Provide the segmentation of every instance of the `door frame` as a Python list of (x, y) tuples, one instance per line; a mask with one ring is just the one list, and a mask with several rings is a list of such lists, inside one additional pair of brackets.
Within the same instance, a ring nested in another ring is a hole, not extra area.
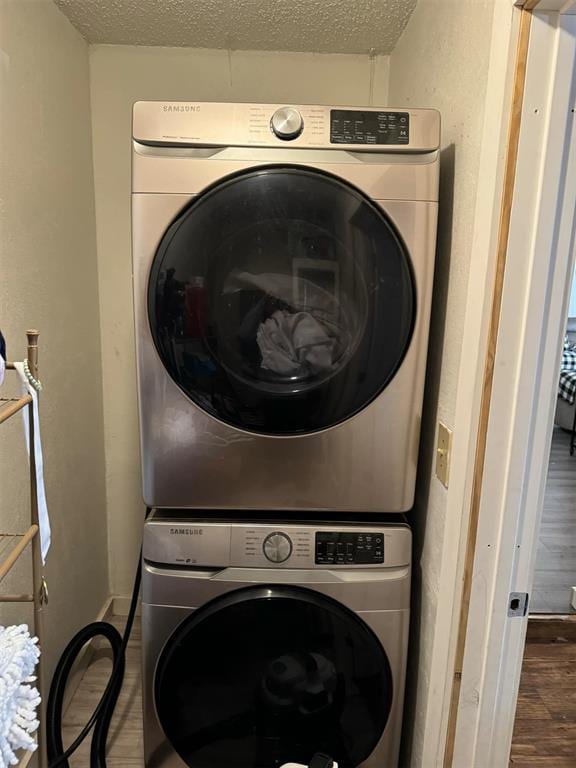
[(500, 768), (508, 765), (528, 616), (508, 618), (509, 592), (531, 592), (541, 516), (563, 335), (574, 261), (576, 190), (576, 129), (574, 118), (576, 87), (576, 0), (528, 0), (520, 14), (531, 16), (518, 123), (518, 141), (510, 187), (508, 221), (506, 226), (506, 187), (503, 194), (501, 226), (504, 248), (498, 258), (475, 459), (462, 591), (455, 628), (460, 627), (461, 643), (457, 643), (452, 684), (453, 707), (448, 718), (444, 765), (456, 768)]

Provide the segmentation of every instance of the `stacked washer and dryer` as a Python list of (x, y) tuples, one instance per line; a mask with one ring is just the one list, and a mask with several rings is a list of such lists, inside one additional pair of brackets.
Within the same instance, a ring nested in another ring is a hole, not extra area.
[(291, 762), (307, 764), (318, 751), (334, 757), (340, 768), (396, 768), (398, 762), (410, 610), (411, 533), (403, 515), (413, 505), (434, 265), (438, 191), (440, 120), (435, 110), (165, 102), (139, 102), (133, 115), (133, 258), (142, 466), (145, 503), (154, 510), (145, 525), (143, 555), (143, 627), (145, 748), (147, 768), (275, 768)]

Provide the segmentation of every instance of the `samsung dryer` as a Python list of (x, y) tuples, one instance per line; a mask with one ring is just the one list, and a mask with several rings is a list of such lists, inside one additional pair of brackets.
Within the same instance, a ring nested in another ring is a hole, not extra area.
[(439, 114), (432, 110), (234, 104), (141, 102), (135, 105), (133, 120), (133, 261), (142, 466), (145, 503), (164, 508), (404, 511), (412, 507), (416, 475), (436, 237), (440, 128)]
[(407, 525), (371, 525), (258, 522), (235, 522), (173, 517), (168, 512), (155, 514), (144, 526), (142, 614), (145, 768), (277, 768), (291, 762), (307, 765), (316, 752), (331, 756), (341, 768), (397, 768), (403, 705), (409, 623), (411, 535)]

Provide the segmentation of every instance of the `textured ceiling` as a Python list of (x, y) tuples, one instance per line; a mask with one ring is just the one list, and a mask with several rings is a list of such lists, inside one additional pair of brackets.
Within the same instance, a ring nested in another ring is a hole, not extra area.
[(381, 55), (391, 52), (402, 32), (418, 0), (53, 0), (89, 42), (96, 43), (207, 48), (227, 48), (241, 50), (269, 50), (350, 53), (367, 53), (372, 49)]

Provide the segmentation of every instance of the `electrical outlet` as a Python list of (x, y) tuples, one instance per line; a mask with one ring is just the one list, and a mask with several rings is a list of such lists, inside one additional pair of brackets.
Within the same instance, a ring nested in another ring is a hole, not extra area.
[(438, 478), (447, 489), (449, 482), (449, 474), (451, 454), (452, 432), (448, 427), (441, 422), (438, 422), (438, 430), (436, 456), (436, 474)]

